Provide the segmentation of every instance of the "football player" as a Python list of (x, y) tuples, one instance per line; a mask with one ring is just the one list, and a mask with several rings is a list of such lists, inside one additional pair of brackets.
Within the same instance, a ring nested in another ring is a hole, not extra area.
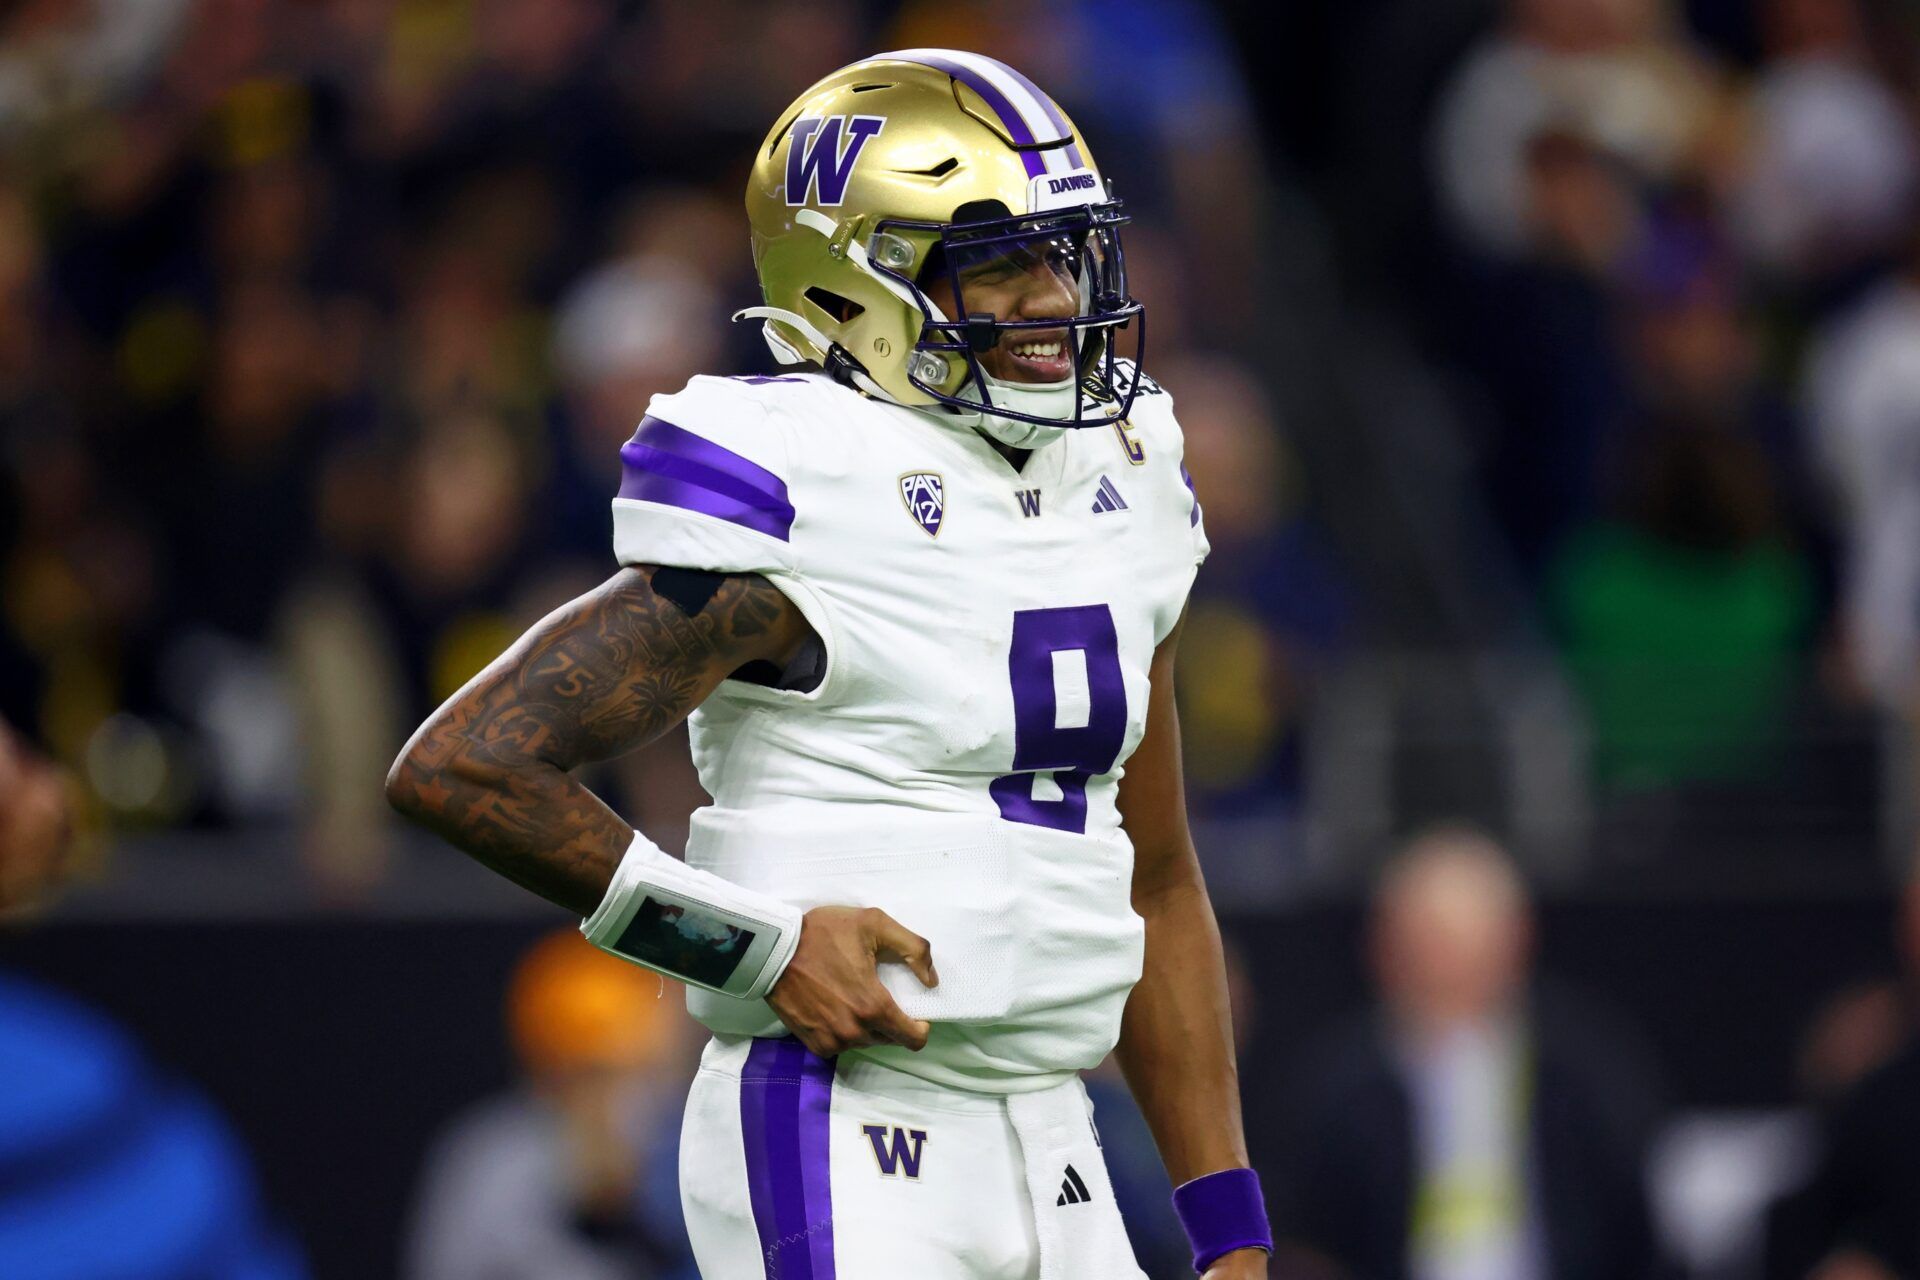
[[(1012, 68), (972, 53), (921, 48), (867, 59), (825, 77), (782, 114), (756, 155), (746, 203), (765, 306), (748, 309), (790, 374), (701, 378), (653, 401), (629, 444), (613, 518), (618, 574), (541, 622), (423, 724), (387, 782), (394, 803), (497, 871), (581, 915), (590, 941), (688, 984), (691, 1010), (713, 1033), (685, 1111), (681, 1173), (687, 1223), (703, 1274), (714, 1277), (1108, 1280), (1137, 1275), (1078, 1074), (1114, 1050), (1157, 1138), (1200, 1272), (1214, 1280), (1264, 1276), (1270, 1241), (1257, 1177), (1246, 1165), (1219, 938), (1185, 819), (1172, 676), (1185, 598), (1207, 546), (1169, 397), (1140, 371), (1145, 316), (1128, 293), (1119, 231), (1125, 219), (1081, 136), (1053, 101)], [(696, 813), (685, 863), (665, 854), (573, 779), (569, 770), (649, 742), (685, 717), (709, 806)]]

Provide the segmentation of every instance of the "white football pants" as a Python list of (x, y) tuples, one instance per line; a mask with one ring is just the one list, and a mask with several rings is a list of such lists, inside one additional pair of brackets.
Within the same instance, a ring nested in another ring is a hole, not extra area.
[(1127, 1240), (1098, 1143), (1086, 1091), (1077, 1078), (1039, 1092), (1004, 1096), (949, 1089), (865, 1061), (820, 1059), (796, 1040), (717, 1037), (708, 1044), (688, 1099), (680, 1151), (680, 1177), (687, 1227), (704, 1280), (1144, 1280)]

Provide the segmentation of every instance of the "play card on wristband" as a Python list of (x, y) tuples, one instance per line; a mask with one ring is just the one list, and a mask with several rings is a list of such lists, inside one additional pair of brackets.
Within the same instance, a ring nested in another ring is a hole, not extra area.
[(798, 943), (803, 913), (796, 907), (682, 863), (637, 832), (597, 910), (581, 924), (586, 939), (602, 949), (695, 987), (745, 999), (762, 998), (778, 979)]

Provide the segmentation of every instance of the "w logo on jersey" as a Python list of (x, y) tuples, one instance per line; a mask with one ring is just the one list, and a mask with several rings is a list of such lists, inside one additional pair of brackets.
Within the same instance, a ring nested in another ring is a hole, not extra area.
[(792, 127), (786, 172), (786, 204), (795, 207), (815, 203), (823, 207), (842, 205), (856, 163), (867, 142), (884, 128), (885, 118), (869, 116), (830, 116), (797, 118)]
[(944, 494), (942, 477), (936, 473), (909, 473), (900, 478), (900, 493), (909, 513), (929, 536), (938, 536), (944, 511)]
[(904, 1130), (898, 1126), (863, 1124), (862, 1131), (869, 1141), (877, 1164), (883, 1176), (899, 1176), (902, 1172), (909, 1179), (918, 1179), (924, 1142), (927, 1136), (923, 1130)]

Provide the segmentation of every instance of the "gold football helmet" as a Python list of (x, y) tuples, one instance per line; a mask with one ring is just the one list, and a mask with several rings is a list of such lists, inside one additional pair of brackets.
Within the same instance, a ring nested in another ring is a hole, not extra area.
[[(773, 352), (785, 363), (814, 363), (858, 389), (897, 404), (965, 417), (1010, 445), (1033, 448), (1070, 427), (1104, 425), (1127, 411), (1139, 378), (1118, 367), (1115, 335), (1132, 325), (1136, 368), (1144, 345), (1144, 310), (1127, 292), (1118, 228), (1127, 221), (1074, 126), (1051, 99), (1015, 70), (979, 54), (919, 48), (880, 55), (840, 69), (809, 88), (779, 119), (758, 152), (746, 196), (754, 261), (766, 303), (737, 315), (760, 319)], [(1078, 299), (1077, 314), (1013, 320), (967, 307), (968, 282), (1023, 271), (1051, 271)], [(979, 358), (1000, 344), (1040, 338), (1064, 333), (1071, 371), (1053, 382), (1011, 381), (991, 375)], [(935, 277), (947, 281), (960, 314), (947, 316), (927, 295)]]

